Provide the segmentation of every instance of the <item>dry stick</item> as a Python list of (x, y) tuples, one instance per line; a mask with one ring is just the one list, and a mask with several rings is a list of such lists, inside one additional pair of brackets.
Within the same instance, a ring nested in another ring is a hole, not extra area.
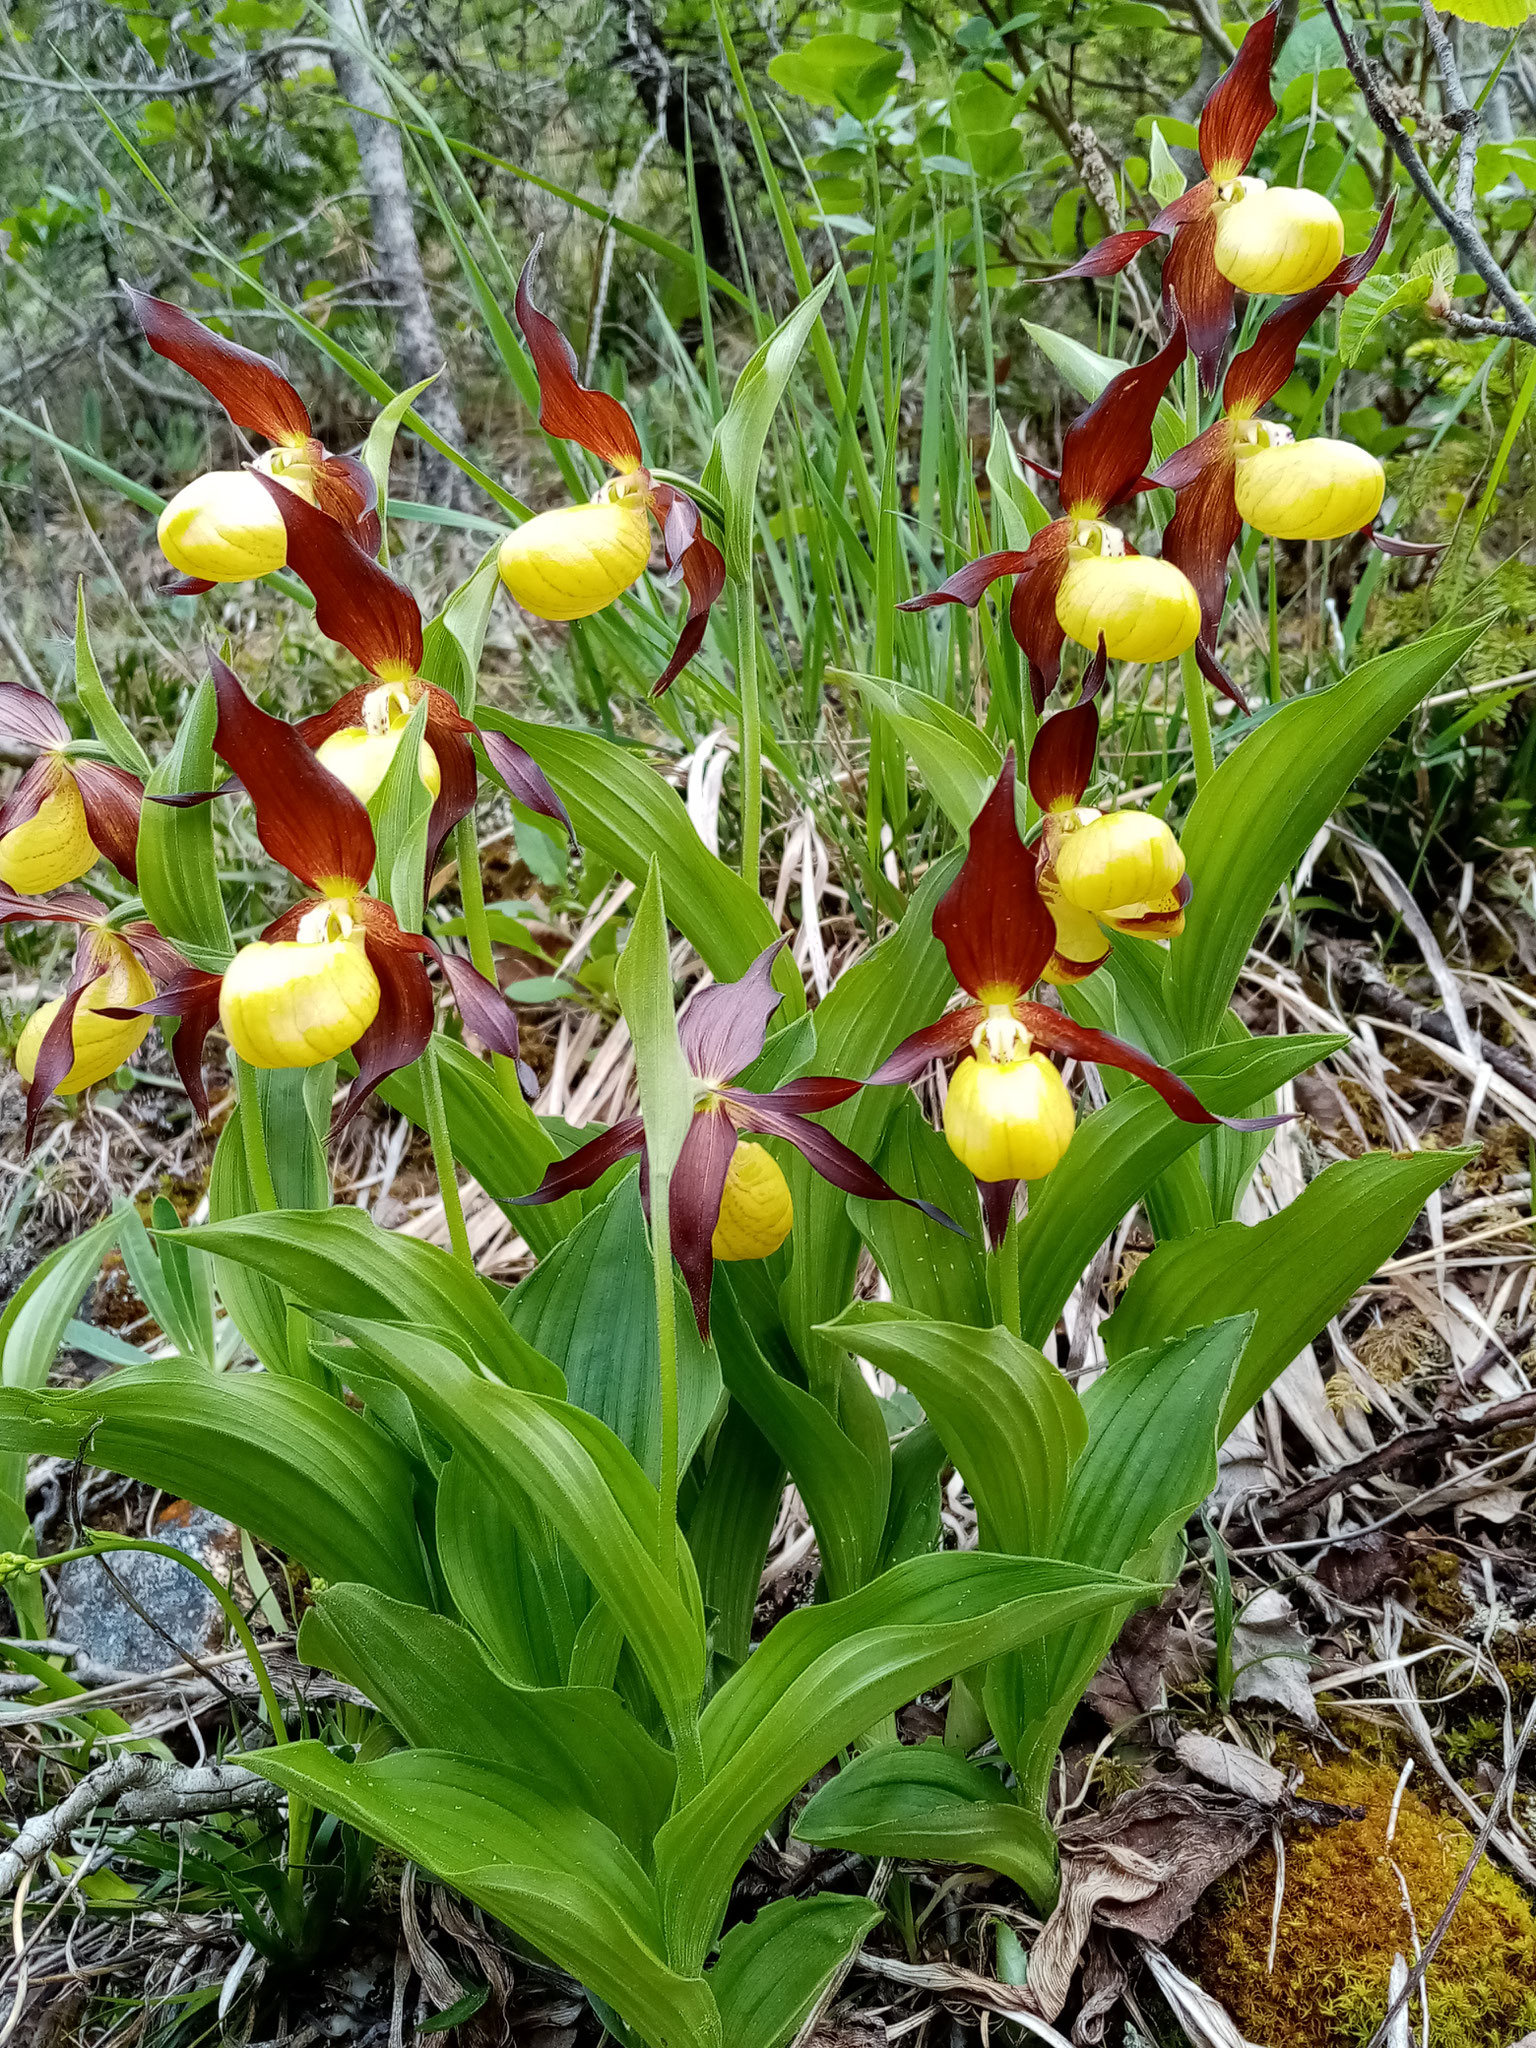
[[(1340, 1469), (1312, 1480), (1281, 1501), (1265, 1525), (1270, 1530), (1294, 1522), (1349, 1486), (1429, 1452), (1451, 1448), (1463, 1440), (1487, 1436), (1536, 1418), (1536, 1391), (1496, 1405), (1481, 1416), (1460, 1418), (1402, 1434)], [(1348, 1532), (1342, 1532), (1338, 1540), (1348, 1541)]]
[(1429, 1967), (1496, 1829), (1500, 1809), (1507, 1790), (1514, 1782), (1525, 1747), (1536, 1725), (1536, 1702), (1533, 1702), (1467, 1861), (1437, 1923), (1424, 1944), (1421, 1955), (1369, 2041), (1366, 2048), (1384, 2048), (1398, 2015), (1403, 2012), (1423, 1981)]
[[(1349, 70), (1371, 116), (1424, 201), (1452, 239), (1465, 267), (1476, 272), (1506, 311), (1505, 324), (1490, 323), (1487, 330), (1505, 333), (1536, 345), (1536, 317), (1517, 292), (1481, 235), (1469, 193), (1465, 214), (1445, 200), (1403, 126), (1381, 95), (1376, 66), (1348, 34), (1336, 0), (1324, 0), (1324, 7), (1335, 30)], [(1445, 33), (1427, 0), (1421, 0), (1430, 41), (1440, 66), (1446, 122), (1461, 133), (1462, 159), (1458, 166), (1457, 197), (1460, 203), (1466, 186), (1465, 161), (1469, 150), (1474, 165), (1480, 119), (1466, 100)]]

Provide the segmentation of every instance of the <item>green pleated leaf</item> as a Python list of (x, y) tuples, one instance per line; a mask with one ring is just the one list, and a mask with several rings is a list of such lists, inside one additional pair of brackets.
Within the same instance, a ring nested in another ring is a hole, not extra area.
[(951, 1753), (937, 1741), (911, 1747), (883, 1744), (856, 1756), (805, 1805), (792, 1828), (797, 1839), (868, 1856), (979, 1865), (1013, 1879), (1040, 1907), (1049, 1908), (1057, 1888), (1055, 1843), (1050, 1829), (1039, 1817), (1025, 1811), (1003, 1786), (999, 1774)]
[(989, 1327), (994, 1317), (988, 1293), (976, 1183), (940, 1134), (928, 1123), (911, 1091), (903, 1091), (873, 1164), (896, 1192), (935, 1203), (968, 1232), (963, 1238), (907, 1204), (849, 1199), (849, 1214), (871, 1250), (897, 1301), (939, 1320)]
[(137, 847), (138, 887), (149, 921), (195, 965), (217, 973), (233, 958), (234, 946), (223, 904), (214, 848), (214, 822), (210, 805), (174, 808), (148, 800), (159, 794), (185, 794), (212, 789), (224, 776), (223, 766), (216, 763), (211, 746), (218, 719), (212, 680), (205, 679), (195, 692), (170, 754), (154, 769), (147, 782)]
[(868, 1899), (825, 1893), (812, 1898), (781, 1898), (761, 1909), (751, 1921), (739, 1923), (727, 1933), (707, 1980), (720, 2012), (724, 2040), (733, 2048), (785, 2048), (811, 2013), (826, 1986), (884, 1914), (882, 1906)]
[(992, 738), (972, 721), (925, 692), (882, 678), (830, 669), (828, 678), (852, 682), (896, 732), (926, 787), (957, 832), (967, 832), (995, 785), (1002, 768), (1003, 754)]
[(739, 1402), (732, 1402), (714, 1439), (700, 1493), (686, 1521), (685, 1534), (698, 1571), (705, 1609), (713, 1616), (711, 1635), (715, 1659), (729, 1667), (742, 1663), (750, 1652), (751, 1627), (769, 1545), (782, 1501), (786, 1466)]
[(75, 643), (75, 691), (90, 720), (93, 732), (118, 765), (145, 780), (151, 773), (153, 765), (140, 743), (128, 728), (106, 690), (90, 640), (82, 578), (78, 579)]
[(693, 1116), (693, 1080), (678, 1039), (670, 961), (670, 946), (659, 858), (651, 857), (645, 887), (616, 970), (616, 986), (634, 1050), (641, 1112), (644, 1121), (648, 1168), (657, 1203), (661, 1203)]
[(578, 1637), (595, 1601), (592, 1586), (574, 1554), (524, 1493), (503, 1483), (491, 1484), (464, 1457), (451, 1456), (439, 1476), (435, 1526), (439, 1566), (454, 1607), (482, 1644), (488, 1657), (513, 1683), (554, 1688), (569, 1682)]

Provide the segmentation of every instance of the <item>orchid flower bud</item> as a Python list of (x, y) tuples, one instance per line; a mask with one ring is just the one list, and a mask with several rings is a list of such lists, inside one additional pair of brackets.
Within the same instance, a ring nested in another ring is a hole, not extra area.
[(944, 1108), (944, 1130), (951, 1149), (969, 1171), (982, 1181), (1035, 1180), (1050, 1172), (1065, 1154), (1076, 1126), (1072, 1099), (1054, 1064), (1043, 1054), (1027, 1052), (996, 1062), (979, 1032), (973, 1057), (961, 1060), (951, 1079)]
[(42, 895), (86, 874), (98, 858), (78, 785), (65, 763), (55, 761), (56, 779), (36, 813), (0, 836), (0, 882), (25, 895)]
[(650, 561), (651, 536), (645, 498), (632, 490), (600, 497), (586, 504), (565, 506), (537, 515), (505, 536), (497, 556), (501, 579), (516, 602), (533, 615), (553, 622), (585, 618), (607, 607), (635, 582)]
[[(408, 692), (396, 684), (369, 692), (364, 702), (364, 725), (345, 727), (328, 736), (316, 750), (319, 761), (365, 804), (373, 798), (388, 772), (413, 711)], [(418, 776), (435, 803), (441, 788), (441, 773), (436, 754), (424, 737), (418, 745)]]
[[(210, 582), (239, 582), (260, 577), (284, 566), (287, 558), (287, 536), (281, 513), (262, 483), (248, 470), (207, 473), (185, 486), (161, 512), (156, 534), (163, 554), (173, 567), (188, 576)], [(311, 504), (315, 502), (314, 492), (297, 467), (280, 468), (268, 458), (263, 465), (276, 480)]]
[(381, 1002), (380, 984), (366, 953), (364, 935), (344, 908), (324, 902), (305, 915), (294, 941), (255, 942), (241, 949), (223, 976), (219, 1017), (234, 1052), (253, 1066), (270, 1069), (312, 1067), (351, 1047), (373, 1023)]
[[(100, 1016), (102, 1010), (129, 1008), (154, 998), (153, 982), (128, 945), (106, 934), (97, 934), (93, 944), (110, 958), (105, 972), (86, 988), (75, 1010), (72, 1026), (73, 1064), (54, 1092), (61, 1095), (74, 1095), (115, 1073), (136, 1051), (148, 1033), (152, 1021), (148, 1016), (120, 1019)], [(45, 1035), (61, 1009), (62, 997), (43, 1004), (27, 1021), (15, 1050), (15, 1065), (20, 1076), (30, 1087)]]
[(1116, 913), (1169, 897), (1184, 874), (1185, 860), (1175, 836), (1164, 820), (1142, 810), (1124, 810), (1100, 816), (1066, 834), (1054, 861), (1056, 879), (1064, 899), (1093, 916)]
[(1321, 284), (1341, 261), (1344, 243), (1343, 222), (1330, 200), (1305, 188), (1269, 187), (1258, 178), (1240, 178), (1219, 193), (1213, 260), (1217, 271), (1240, 290), (1291, 297)]
[(787, 1239), (793, 1223), (793, 1205), (790, 1187), (778, 1163), (764, 1147), (747, 1141), (738, 1141), (726, 1173), (719, 1214), (712, 1238), (713, 1257), (724, 1262), (768, 1258)]
[(1323, 438), (1253, 447), (1239, 444), (1234, 487), (1237, 509), (1244, 520), (1258, 531), (1281, 540), (1319, 540), (1339, 538), (1370, 525), (1380, 510), (1385, 490), (1385, 473), (1378, 459), (1349, 442)]
[(1056, 592), (1056, 621), (1071, 640), (1095, 651), (1102, 635), (1109, 658), (1149, 663), (1176, 657), (1194, 644), (1201, 626), (1200, 601), (1189, 579), (1174, 565), (1159, 558), (1126, 554), (1119, 531), (1096, 521), (1080, 521), (1072, 539), (1067, 569)]

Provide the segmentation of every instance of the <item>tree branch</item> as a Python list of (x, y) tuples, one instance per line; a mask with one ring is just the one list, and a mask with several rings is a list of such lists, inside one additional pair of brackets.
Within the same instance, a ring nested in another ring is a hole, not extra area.
[(1345, 61), (1372, 117), (1424, 201), (1451, 238), (1464, 269), (1475, 271), (1505, 310), (1506, 322), (1489, 330), (1507, 333), (1527, 343), (1536, 344), (1536, 316), (1517, 292), (1486, 243), (1476, 221), (1473, 182), (1479, 124), (1477, 113), (1468, 105), (1447, 39), (1429, 0), (1421, 0), (1432, 43), (1437, 35), (1443, 50), (1437, 48), (1447, 124), (1458, 129), (1461, 138), (1454, 205), (1446, 201), (1399, 119), (1383, 97), (1375, 64), (1347, 32), (1336, 0), (1324, 0), (1325, 9), (1338, 37)]

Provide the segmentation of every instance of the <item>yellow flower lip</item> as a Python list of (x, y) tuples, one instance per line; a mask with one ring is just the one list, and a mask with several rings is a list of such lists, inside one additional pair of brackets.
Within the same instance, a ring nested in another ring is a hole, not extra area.
[[(157, 525), (157, 537), (163, 554), (172, 566), (187, 576), (215, 583), (244, 581), (267, 575), (287, 563), (287, 534), (280, 511), (251, 470), (207, 472), (182, 488), (163, 509)], [(270, 467), (270, 455), (261, 464), (278, 482), (313, 504), (313, 493), (297, 473), (281, 473)]]
[(1177, 566), (1158, 557), (1085, 553), (1073, 555), (1056, 593), (1056, 619), (1069, 639), (1094, 651), (1102, 634), (1109, 658), (1149, 663), (1169, 659), (1192, 647), (1200, 631), (1200, 605), (1193, 585)]
[(559, 507), (536, 516), (506, 535), (498, 551), (498, 571), (512, 597), (534, 616), (557, 622), (587, 617), (609, 606), (638, 579), (650, 559), (651, 535), (646, 493), (623, 480), (589, 503)]
[(1123, 914), (1169, 897), (1183, 877), (1186, 862), (1174, 834), (1164, 820), (1144, 811), (1129, 809), (1101, 816), (1066, 833), (1054, 860), (1055, 878), (1066, 901), (1095, 916)]
[(1385, 492), (1385, 474), (1378, 459), (1352, 444), (1322, 437), (1256, 448), (1241, 456), (1235, 468), (1234, 491), (1238, 512), (1251, 527), (1276, 539), (1319, 540), (1339, 538), (1369, 526), (1379, 513)]
[(1071, 1098), (1055, 1066), (1044, 1054), (1028, 1052), (1001, 1062), (979, 1056), (962, 1060), (951, 1078), (943, 1112), (946, 1140), (963, 1165), (981, 1181), (1035, 1180), (1052, 1170), (1066, 1152), (1076, 1124)]
[[(410, 694), (403, 682), (391, 681), (367, 693), (363, 707), (363, 725), (345, 727), (328, 736), (316, 750), (317, 758), (366, 805), (382, 784), (397, 751), (413, 710)], [(418, 777), (435, 802), (441, 790), (441, 769), (435, 752), (423, 736), (418, 747)]]
[(41, 895), (82, 877), (99, 858), (78, 786), (65, 761), (54, 759), (54, 782), (35, 814), (0, 836), (0, 882), (25, 895)]
[(1237, 288), (1253, 293), (1293, 296), (1322, 283), (1340, 262), (1345, 248), (1342, 219), (1330, 199), (1301, 187), (1267, 187), (1261, 179), (1240, 178), (1218, 189), (1217, 223), (1212, 259), (1218, 272)]
[[(105, 971), (86, 990), (76, 1008), (71, 1033), (73, 1064), (53, 1092), (71, 1096), (109, 1077), (129, 1060), (147, 1035), (152, 1020), (147, 1016), (114, 1020), (99, 1014), (102, 1010), (130, 1008), (154, 998), (154, 985), (140, 962), (126, 943), (110, 934), (97, 931), (92, 939), (99, 958), (105, 955)], [(15, 1050), (17, 1073), (30, 1087), (44, 1038), (62, 1006), (63, 997), (42, 1004), (27, 1021)]]
[(251, 1065), (269, 1069), (313, 1067), (351, 1047), (375, 1021), (381, 1000), (380, 984), (367, 956), (365, 940), (345, 900), (326, 900), (313, 905), (300, 921), (294, 940), (253, 942), (240, 950), (224, 975), (220, 993), (220, 1020), (233, 1049)]
[(738, 1141), (728, 1168), (711, 1246), (714, 1259), (731, 1262), (769, 1258), (786, 1241), (793, 1224), (793, 1202), (789, 1185), (779, 1165), (764, 1147), (747, 1141)]

